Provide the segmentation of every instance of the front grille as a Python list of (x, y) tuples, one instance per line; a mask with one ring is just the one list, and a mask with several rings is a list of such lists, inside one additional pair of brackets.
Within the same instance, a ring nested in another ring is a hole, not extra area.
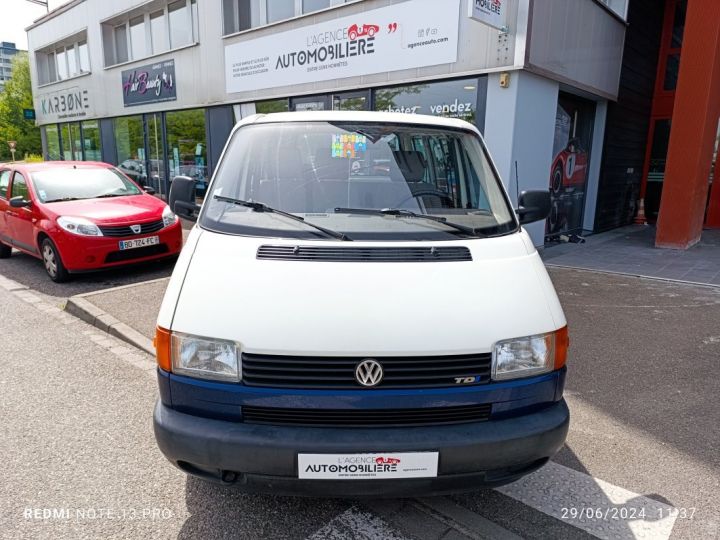
[(112, 252), (107, 255), (105, 259), (105, 263), (110, 263), (133, 260), (156, 255), (160, 255), (168, 252), (168, 247), (164, 244), (158, 244), (149, 246), (119, 251)]
[(428, 247), (332, 247), (310, 246), (274, 245), (262, 245), (257, 252), (257, 259), (264, 260), (301, 261), (350, 262), (451, 262), (472, 261), (472, 257), (468, 248), (462, 246)]
[[(242, 371), (243, 383), (248, 386), (308, 389), (365, 389), (355, 380), (355, 370), (358, 364), (366, 358), (360, 357), (318, 357), (284, 356), (242, 353)], [(382, 365), (384, 374), (381, 383), (373, 387), (377, 389), (445, 387), (486, 383), (490, 380), (491, 353), (426, 357), (374, 357)], [(464, 381), (469, 377), (476, 378), (471, 384)], [(465, 379), (458, 384), (456, 377)]]
[(488, 404), (434, 408), (402, 409), (309, 409), (275, 408), (248, 406), (242, 406), (243, 419), (247, 423), (273, 425), (293, 425), (309, 427), (390, 427), (421, 426), (465, 423), (486, 421), (490, 417), (492, 405)]
[(134, 233), (129, 225), (123, 226), (100, 226), (99, 228), (104, 236), (115, 237), (129, 237), (142, 235), (159, 231), (165, 226), (162, 218), (161, 220), (139, 224), (142, 230), (138, 233)]

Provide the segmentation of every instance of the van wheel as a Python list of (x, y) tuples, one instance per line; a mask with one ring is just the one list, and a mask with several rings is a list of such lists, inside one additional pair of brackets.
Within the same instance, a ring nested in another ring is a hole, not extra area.
[(0, 259), (10, 258), (12, 252), (12, 248), (0, 242)]
[(58, 251), (54, 244), (49, 238), (45, 238), (42, 243), (41, 250), (43, 263), (47, 273), (51, 280), (58, 283), (61, 283), (69, 280), (70, 276), (61, 259)]

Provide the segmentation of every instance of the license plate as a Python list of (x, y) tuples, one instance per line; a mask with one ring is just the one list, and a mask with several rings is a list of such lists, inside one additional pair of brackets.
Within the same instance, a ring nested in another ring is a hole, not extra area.
[(436, 477), (439, 452), (424, 452), (398, 453), (389, 452), (385, 453), (359, 454), (298, 454), (298, 474), (300, 479), (338, 479), (345, 480), (419, 478)]
[(124, 250), (144, 247), (159, 244), (159, 236), (153, 236), (123, 241), (119, 241), (119, 249)]

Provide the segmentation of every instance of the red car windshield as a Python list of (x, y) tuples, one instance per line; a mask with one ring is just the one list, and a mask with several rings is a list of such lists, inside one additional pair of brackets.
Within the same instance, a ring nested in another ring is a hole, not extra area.
[(80, 168), (68, 167), (38, 171), (31, 174), (35, 194), (40, 202), (47, 203), (63, 201), (135, 195), (142, 193), (137, 186), (114, 169), (108, 168)]

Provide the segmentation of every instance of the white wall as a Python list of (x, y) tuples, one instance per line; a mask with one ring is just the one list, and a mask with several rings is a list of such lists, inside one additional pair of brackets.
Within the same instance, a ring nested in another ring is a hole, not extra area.
[(612, 99), (617, 99), (626, 25), (622, 21), (594, 0), (533, 0), (527, 69), (593, 93)]
[[(520, 192), (534, 189), (547, 190), (552, 160), (553, 142), (559, 86), (557, 82), (523, 71), (513, 71), (511, 75), (509, 88), (500, 88), (500, 74), (489, 75), (485, 123), (485, 139), (500, 174), (512, 200), (516, 204), (516, 191), (515, 162), (518, 170)], [(544, 244), (545, 221), (525, 226), (537, 247)]]
[[(511, 33), (501, 38), (499, 31), (467, 17), (469, 0), (462, 0), (459, 12), (458, 62), (312, 83), (300, 84), (277, 88), (228, 94), (225, 90), (224, 46), (247, 41), (292, 29), (305, 27), (355, 14), (361, 22), (363, 12), (393, 4), (402, 4), (409, 10), (413, 10), (414, 0), (364, 0), (226, 37), (222, 35), (222, 2), (218, 0), (199, 0), (199, 43), (150, 57), (108, 68), (104, 67), (101, 22), (142, 5), (146, 12), (167, 0), (86, 0), (66, 6), (65, 10), (30, 29), (28, 33), (33, 91), (38, 124), (97, 118), (252, 101), (256, 100), (397, 84), (479, 73), (512, 67), (515, 61), (515, 35), (519, 31), (524, 45), (526, 27), (518, 28), (514, 22), (518, 17), (519, 5), (522, 9), (521, 23), (526, 25), (528, 0), (509, 0), (507, 10)], [(91, 73), (64, 81), (38, 86), (34, 51), (85, 29), (89, 45)], [(162, 61), (175, 59), (177, 100), (130, 107), (123, 106), (121, 71)], [(62, 117), (42, 112), (40, 99), (87, 91), (87, 106), (80, 117)], [(443, 8), (439, 1), (437, 10)], [(432, 23), (432, 13), (427, 18)]]

